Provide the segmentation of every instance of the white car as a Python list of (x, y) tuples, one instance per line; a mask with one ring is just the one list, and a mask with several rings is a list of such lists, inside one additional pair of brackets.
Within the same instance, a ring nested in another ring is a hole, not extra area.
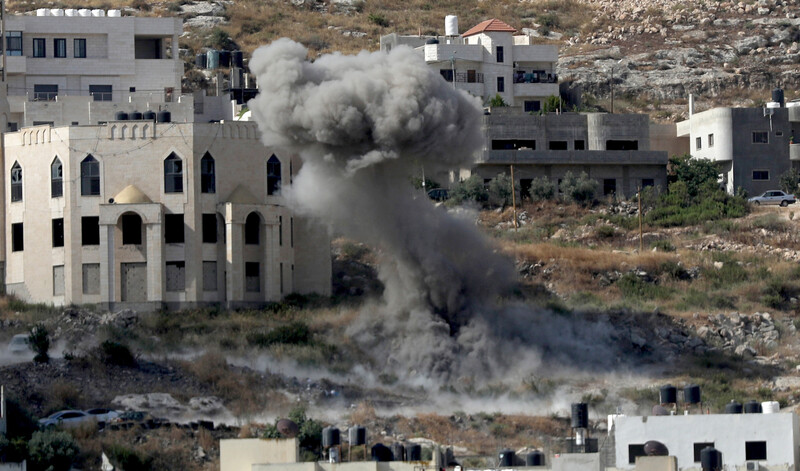
[(32, 352), (27, 341), (28, 338), (28, 334), (15, 334), (12, 338), (7, 347), (7, 353), (14, 355), (24, 355)]
[(762, 195), (754, 197), (748, 199), (748, 202), (758, 205), (765, 204), (778, 204), (783, 207), (785, 207), (796, 202), (795, 196), (791, 194), (786, 194), (785, 192), (778, 190), (770, 190), (763, 193)]
[(45, 418), (39, 420), (40, 427), (61, 426), (69, 428), (72, 427), (76, 427), (88, 421), (92, 420), (92, 416), (83, 411), (77, 410), (63, 410), (55, 413)]

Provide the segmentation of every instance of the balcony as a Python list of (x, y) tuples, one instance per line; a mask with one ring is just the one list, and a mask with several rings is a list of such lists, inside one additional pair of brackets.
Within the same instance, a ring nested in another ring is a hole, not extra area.
[(450, 61), (454, 59), (461, 61), (466, 60), (466, 61), (483, 62), (484, 46), (476, 45), (452, 44), (426, 44), (424, 47), (424, 58), (426, 62), (437, 62)]
[(668, 162), (668, 153), (664, 151), (603, 151), (599, 150), (591, 151), (523, 150), (488, 150), (483, 152), (478, 161), (479, 163), (505, 165), (515, 164), (550, 165), (647, 165), (666, 166)]
[(790, 144), (790, 160), (793, 161), (800, 161), (800, 143), (792, 143), (794, 144)]

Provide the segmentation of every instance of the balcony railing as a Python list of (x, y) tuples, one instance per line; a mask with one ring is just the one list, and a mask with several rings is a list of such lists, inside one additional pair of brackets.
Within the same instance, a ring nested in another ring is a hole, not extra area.
[(542, 71), (535, 71), (515, 70), (514, 72), (513, 79), (514, 83), (558, 83), (558, 78), (557, 74), (549, 73)]
[(34, 102), (39, 101), (60, 101), (67, 97), (89, 97), (96, 102), (123, 102), (139, 100), (144, 100), (165, 103), (173, 102), (178, 95), (172, 89), (150, 90), (144, 90), (132, 92), (119, 90), (112, 91), (92, 92), (86, 90), (64, 89), (59, 88), (57, 91), (37, 91), (33, 88), (15, 87), (8, 87), (8, 96), (12, 97), (15, 96), (25, 97), (26, 101)]

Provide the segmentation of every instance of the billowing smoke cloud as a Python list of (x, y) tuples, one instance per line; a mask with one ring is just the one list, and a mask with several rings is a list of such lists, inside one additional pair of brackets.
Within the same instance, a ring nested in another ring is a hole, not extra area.
[[(378, 248), (383, 254), (379, 274), (385, 286), (383, 303), (370, 307), (348, 333), (400, 378), (456, 380), (507, 371), (510, 364), (534, 369), (542, 361), (539, 352), (529, 347), (535, 341), (569, 353), (583, 347), (561, 344), (572, 336), (537, 336), (559, 322), (525, 309), (498, 309), (493, 303), (512, 283), (513, 271), (510, 262), (496, 253), (472, 223), (452, 216), (411, 187), (408, 178), (423, 166), (428, 173), (468, 166), (482, 142), (478, 100), (456, 90), (435, 74), (411, 49), (399, 47), (388, 53), (378, 52), (346, 56), (333, 53), (308, 62), (305, 47), (284, 38), (255, 51), (249, 67), (258, 77), (260, 94), (249, 103), (267, 146), (302, 158), (304, 164), (289, 193), (298, 211), (327, 220), (337, 231)], [(576, 328), (563, 321), (557, 326), (567, 331)]]

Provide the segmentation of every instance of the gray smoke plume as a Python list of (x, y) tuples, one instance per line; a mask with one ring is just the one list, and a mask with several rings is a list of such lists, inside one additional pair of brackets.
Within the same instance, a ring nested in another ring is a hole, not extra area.
[[(382, 303), (369, 307), (348, 333), (400, 376), (451, 380), (509, 370), (509, 363), (535, 369), (542, 357), (531, 345), (551, 343), (553, 348), (568, 351), (574, 346), (558, 344), (560, 337), (537, 338), (554, 324), (543, 314), (524, 309), (499, 309), (494, 306), (498, 296), (512, 285), (513, 271), (509, 261), (495, 252), (471, 222), (459, 219), (434, 206), (421, 192), (413, 190), (408, 179), (422, 167), (431, 172), (468, 166), (481, 142), (479, 101), (440, 79), (410, 48), (398, 47), (388, 53), (378, 52), (347, 56), (333, 53), (308, 62), (304, 46), (284, 38), (255, 51), (249, 67), (257, 76), (260, 92), (249, 104), (267, 147), (302, 157), (303, 165), (288, 193), (297, 211), (326, 220), (340, 233), (378, 248), (382, 254), (379, 275), (385, 286)], [(555, 323), (568, 332), (572, 327)]]

